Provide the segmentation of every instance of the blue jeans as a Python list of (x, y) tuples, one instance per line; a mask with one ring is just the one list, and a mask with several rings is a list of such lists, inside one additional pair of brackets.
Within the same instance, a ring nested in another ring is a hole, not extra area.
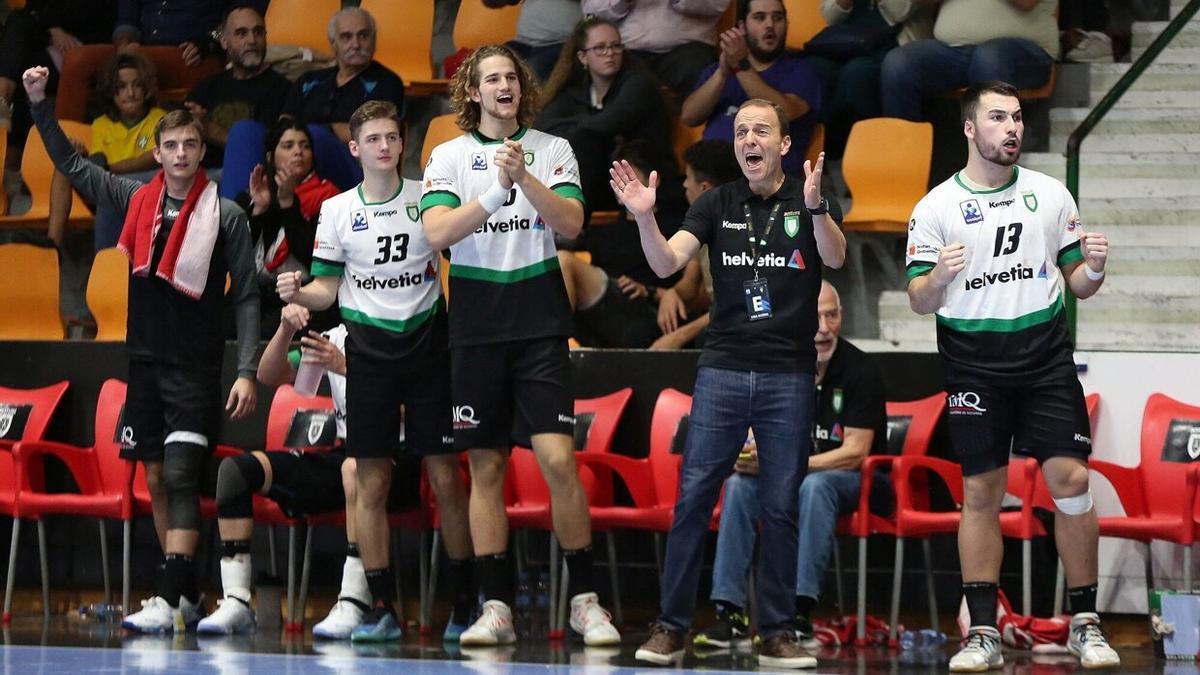
[[(247, 191), (250, 174), (256, 165), (264, 163), (267, 151), (265, 144), (268, 129), (262, 124), (252, 120), (244, 120), (234, 124), (228, 133), (224, 156), (219, 195), (233, 200), (239, 193)], [(314, 168), (318, 176), (332, 182), (341, 190), (348, 190), (363, 181), (361, 166), (349, 152), (347, 144), (338, 139), (327, 125), (311, 124), (306, 126), (312, 139)]]
[(813, 374), (804, 373), (766, 373), (701, 367), (698, 371), (681, 470), (679, 492), (668, 542), (662, 582), (660, 623), (682, 632), (691, 628), (706, 534), (722, 482), (728, 477), (750, 429), (754, 431), (762, 476), (757, 501), (763, 531), (762, 562), (758, 567), (758, 601), (761, 633), (766, 637), (790, 629), (793, 614), (797, 536), (797, 504), (795, 495), (807, 469), (814, 401)]
[(1035, 88), (1046, 83), (1053, 60), (1040, 46), (1028, 40), (1019, 38), (1000, 38), (973, 45), (954, 47), (930, 38), (915, 41), (890, 51), (883, 61), (881, 72), (882, 111), (884, 116), (918, 121), (922, 119), (921, 103), (924, 98), (986, 80), (999, 80), (1007, 82), (1019, 89)]
[[(852, 512), (858, 505), (861, 486), (861, 473), (857, 470), (830, 470), (808, 473), (799, 487), (798, 548), (795, 595), (818, 599), (822, 582), (835, 543), (835, 532), (838, 516)], [(746, 607), (746, 578), (753, 553), (758, 515), (757, 495), (759, 478), (736, 473), (726, 484), (713, 572), (712, 600), (726, 602), (742, 607)], [(886, 474), (875, 472), (873, 495), (889, 491), (890, 482)]]

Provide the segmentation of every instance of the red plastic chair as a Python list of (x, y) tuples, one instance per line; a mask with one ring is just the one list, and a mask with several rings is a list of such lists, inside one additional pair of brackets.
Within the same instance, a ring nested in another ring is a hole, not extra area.
[[(645, 459), (616, 454), (579, 453), (576, 457), (580, 467), (599, 475), (608, 472), (615, 474), (626, 486), (634, 502), (633, 506), (592, 503), (589, 508), (593, 531), (605, 531), (608, 538), (610, 566), (616, 559), (612, 530), (620, 529), (648, 531), (654, 533), (656, 566), (661, 575), (662, 557), (662, 535), (670, 530), (679, 487), (679, 477), (686, 420), (690, 413), (692, 397), (669, 387), (659, 394), (652, 416), (650, 434), (650, 452)], [(619, 587), (613, 587), (614, 598), (620, 598)]]
[(1099, 517), (1100, 535), (1144, 542), (1147, 547), (1146, 588), (1154, 587), (1149, 548), (1152, 540), (1164, 540), (1180, 545), (1184, 551), (1184, 590), (1192, 589), (1192, 563), (1191, 546), (1196, 540), (1197, 518), (1200, 508), (1197, 504), (1197, 485), (1200, 480), (1200, 466), (1197, 455), (1200, 451), (1195, 437), (1200, 426), (1200, 407), (1181, 402), (1161, 393), (1154, 393), (1147, 399), (1143, 415), (1141, 437), (1141, 461), (1137, 467), (1125, 467), (1101, 460), (1090, 460), (1089, 467), (1111, 482), (1125, 512), (1124, 516)]
[[(20, 518), (34, 518), (37, 522), (43, 594), (43, 609), (47, 616), (49, 611), (49, 585), (43, 517), (49, 515), (71, 515), (122, 520), (124, 529), (123, 560), (123, 608), (128, 606), (130, 539), (130, 526), (133, 510), (130, 488), (132, 473), (128, 464), (120, 460), (116, 432), (125, 393), (125, 383), (110, 378), (101, 388), (96, 411), (93, 447), (86, 448), (44, 440), (22, 440), (13, 447), (14, 468), (18, 480), (11, 554), (4, 613), (6, 620), (10, 617), (15, 555), (19, 538)], [(51, 455), (64, 463), (80, 489), (80, 493), (46, 493), (40, 486), (42, 459)], [(111, 601), (107, 540), (102, 520), (100, 526), (102, 562), (106, 600)]]
[[(69, 385), (66, 380), (55, 384), (35, 389), (16, 389), (0, 387), (0, 514), (8, 515), (16, 519), (16, 504), (17, 482), (11, 451), (16, 442), (41, 440), (52, 416)], [(41, 464), (33, 463), (28, 468), (30, 484), (41, 490)], [(9, 563), (10, 577), (17, 550), (16, 544), (17, 528), (15, 525)], [(12, 591), (11, 582), (6, 593), (6, 602)], [(6, 623), (10, 619), (6, 609), (3, 619)]]

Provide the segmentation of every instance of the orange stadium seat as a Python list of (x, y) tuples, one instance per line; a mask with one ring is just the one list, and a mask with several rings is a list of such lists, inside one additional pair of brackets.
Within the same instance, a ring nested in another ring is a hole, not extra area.
[(851, 129), (844, 154), (843, 167), (846, 182), (854, 197), (851, 211), (845, 215), (844, 225), (847, 230), (904, 233), (913, 208), (926, 192), (932, 155), (933, 133), (932, 125), (926, 122), (912, 122), (891, 118), (876, 118), (858, 121)]
[(457, 49), (473, 49), (490, 44), (503, 44), (515, 38), (518, 18), (521, 8), (519, 4), (496, 9), (486, 7), (481, 0), (462, 0), (459, 6), (453, 31), (453, 42)]
[(0, 306), (5, 308), (0, 314), (0, 340), (61, 340), (64, 336), (64, 329), (59, 310), (59, 268), (57, 251), (52, 248), (44, 248), (26, 244), (2, 244), (0, 248)]
[(327, 30), (328, 22), (332, 15), (341, 9), (340, 0), (271, 0), (266, 11), (265, 19), (269, 44), (289, 45), (307, 48), (327, 54), (331, 53)]
[(93, 262), (86, 291), (87, 305), (97, 324), (97, 332), (95, 339), (101, 341), (124, 341), (126, 336), (126, 327), (128, 304), (128, 288), (129, 266), (127, 257), (116, 248), (106, 248), (97, 253)]
[(788, 16), (788, 31), (786, 47), (792, 50), (802, 50), (804, 45), (827, 25), (820, 11), (820, 3), (815, 0), (783, 0)]
[[(93, 44), (80, 46), (71, 50), (64, 56), (60, 81), (55, 102), (55, 112), (59, 120), (71, 120), (82, 121), (86, 119), (88, 98), (93, 88), (97, 72), (116, 53), (113, 44)], [(165, 101), (182, 102), (186, 95), (197, 82), (220, 72), (224, 66), (223, 60), (217, 57), (209, 57), (196, 66), (187, 66), (182, 60), (179, 49), (174, 46), (142, 46), (137, 51), (154, 65), (157, 75), (160, 105)]]
[(820, 154), (824, 151), (825, 133), (825, 126), (819, 123), (814, 125), (809, 144), (806, 150), (805, 159), (809, 161), (815, 166)]
[(434, 148), (443, 143), (452, 140), (463, 133), (456, 125), (454, 113), (437, 115), (431, 119), (425, 133), (421, 150), (421, 166), (425, 167)]
[(433, 2), (398, 2), (394, 0), (362, 0), (360, 7), (372, 14), (379, 26), (386, 27), (405, 27), (404, 39), (377, 39), (375, 59), (398, 74), (405, 83), (407, 93), (418, 96), (445, 93), (449, 80), (437, 79), (431, 53), (434, 16)]
[[(7, 143), (7, 133), (0, 133), (0, 166), (3, 166), (6, 159)], [(6, 215), (8, 206), (7, 197), (7, 191), (0, 189), (0, 216)]]
[[(50, 211), (50, 185), (55, 169), (54, 164), (48, 155), (40, 135), (34, 128), (29, 134), (22, 159), (21, 171), (31, 195), (32, 202), (29, 210), (23, 214), (0, 216), (0, 228), (28, 228), (45, 225)], [(67, 225), (76, 227), (89, 226), (94, 223), (94, 215), (76, 192)], [(91, 126), (83, 123), (63, 120), (60, 124), (68, 137), (80, 140), (89, 145), (91, 141)]]

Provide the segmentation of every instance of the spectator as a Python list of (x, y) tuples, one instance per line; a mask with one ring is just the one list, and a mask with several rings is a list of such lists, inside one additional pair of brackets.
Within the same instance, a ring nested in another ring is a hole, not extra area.
[[(308, 72), (292, 85), (282, 112), (308, 125), (317, 162), (317, 172), (343, 190), (350, 189), (363, 180), (361, 166), (348, 150), (350, 116), (367, 100), (385, 100), (393, 103), (404, 117), (404, 85), (400, 77), (373, 59), (377, 36), (377, 25), (369, 12), (356, 7), (347, 7), (334, 14), (328, 22), (328, 39), (336, 61), (335, 67)], [(245, 121), (234, 125), (227, 141), (222, 194), (236, 194), (245, 185), (252, 169), (257, 162), (267, 127), (257, 122)]]
[[(305, 283), (311, 279), (307, 272), (311, 268), (313, 245), (322, 202), (338, 193), (337, 187), (314, 172), (314, 154), (308, 128), (286, 116), (279, 120), (266, 137), (264, 161), (252, 170), (247, 190), (235, 199), (248, 213), (259, 286), (261, 324), (269, 330), (277, 320), (283, 305), (275, 291), (277, 277), (283, 272), (302, 271)], [(330, 310), (312, 313), (313, 330), (324, 330), (338, 324), (337, 311), (335, 307)]]
[[(622, 217), (612, 224), (594, 225), (585, 230), (582, 249), (591, 254), (591, 262), (587, 263), (570, 251), (560, 251), (558, 256), (575, 319), (575, 338), (584, 346), (611, 348), (647, 348), (666, 331), (664, 314), (674, 318), (674, 324), (689, 317), (688, 304), (672, 289), (681, 282), (689, 289), (699, 287), (700, 265), (694, 261), (685, 270), (661, 279), (650, 268), (641, 250), (637, 225), (623, 210)], [(646, 144), (636, 141), (623, 147), (619, 155), (633, 167), (643, 181), (654, 168), (643, 150)], [(659, 219), (660, 229), (667, 238), (678, 229), (681, 214), (669, 219)], [(707, 302), (694, 310), (707, 311)]]
[(862, 40), (858, 49), (838, 49), (836, 45), (820, 49), (820, 34), (805, 48), (806, 60), (817, 72), (823, 84), (822, 107), (819, 117), (826, 128), (824, 148), (827, 158), (827, 175), (839, 165), (850, 129), (856, 121), (880, 116), (882, 112), (880, 93), (880, 68), (885, 54), (899, 44), (906, 44), (917, 37), (928, 37), (932, 22), (923, 20), (929, 15), (919, 5), (908, 0), (821, 0), (821, 14), (828, 25), (842, 27), (834, 30), (855, 31)]
[(638, 140), (648, 161), (647, 170), (657, 169), (665, 184), (677, 188), (678, 182), (671, 140), (671, 121), (656, 79), (637, 64), (625, 59), (625, 49), (616, 26), (606, 19), (590, 16), (578, 23), (564, 48), (543, 92), (543, 100), (548, 101), (533, 124), (536, 129), (567, 139), (580, 163), (580, 178), (588, 210), (610, 210), (616, 208), (616, 202), (608, 185), (608, 170), (615, 148), (629, 141)]
[[(92, 141), (88, 159), (113, 173), (144, 181), (149, 180), (159, 165), (154, 156), (156, 124), (167, 112), (156, 105), (157, 83), (153, 65), (138, 53), (114, 55), (101, 70), (96, 96), (105, 102), (105, 113), (92, 122)], [(50, 209), (48, 220), (48, 235), (57, 246), (62, 244), (65, 225), (72, 206), (71, 184), (62, 173), (56, 171), (51, 186)], [(102, 205), (92, 204), (96, 211), (94, 246), (96, 251), (116, 245), (126, 213)], [(89, 150), (77, 141), (76, 145), (81, 154), (87, 154)]]
[[(542, 80), (548, 79), (561, 51), (573, 28), (582, 17), (578, 0), (524, 0), (518, 21), (516, 38), (507, 44), (525, 59), (533, 71)], [(496, 8), (517, 4), (522, 0), (482, 0), (485, 6)]]
[[(860, 464), (869, 454), (886, 454), (886, 400), (881, 372), (869, 356), (840, 336), (841, 308), (839, 295), (831, 283), (823, 280), (817, 308), (819, 325), (816, 335), (816, 397), (813, 446), (807, 475), (799, 486), (798, 551), (795, 598), (797, 628), (803, 648), (816, 649), (811, 618), (836, 538), (837, 517), (857, 509), (861, 488)], [(713, 572), (712, 599), (717, 606), (717, 624), (695, 636), (695, 645), (724, 648), (749, 638), (749, 623), (745, 614), (746, 582), (756, 537), (758, 464), (756, 443), (749, 438), (726, 484)], [(876, 470), (872, 483), (872, 502), (888, 513), (893, 502), (888, 474)]]
[(790, 175), (800, 175), (806, 152), (821, 103), (820, 81), (813, 69), (801, 59), (785, 54), (788, 24), (786, 9), (782, 0), (738, 0), (738, 24), (720, 35), (720, 59), (706, 69), (694, 83), (695, 88), (683, 103), (680, 120), (691, 127), (706, 124), (703, 138), (734, 141), (733, 122), (739, 106), (749, 99), (760, 98), (782, 107), (791, 126), (791, 152), (783, 156), (783, 170)]
[(716, 24), (729, 5), (730, 0), (581, 0), (584, 15), (592, 14), (616, 23), (626, 47), (649, 64), (654, 73), (679, 97), (691, 90), (704, 67), (715, 59)]
[(933, 38), (917, 40), (889, 52), (883, 61), (881, 73), (881, 92), (884, 116), (917, 121), (922, 120), (922, 100), (927, 97), (987, 80), (1008, 81), (1019, 89), (1035, 88), (1046, 83), (1060, 48), (1055, 12), (1059, 0), (942, 0), (934, 26)]
[(233, 124), (244, 119), (251, 119), (268, 126), (277, 120), (291, 85), (287, 79), (270, 68), (266, 60), (267, 34), (263, 16), (251, 5), (239, 3), (228, 9), (217, 36), (229, 67), (220, 73), (197, 83), (188, 94), (185, 106), (204, 122), (207, 151), (205, 158), (205, 167), (220, 168), (223, 164), (224, 149), (229, 131)]

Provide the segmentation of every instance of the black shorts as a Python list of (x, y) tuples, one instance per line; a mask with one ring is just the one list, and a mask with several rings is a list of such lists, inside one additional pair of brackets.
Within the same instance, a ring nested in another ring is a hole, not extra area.
[(129, 380), (125, 404), (117, 433), (123, 459), (160, 463), (164, 458), (164, 442), (179, 440), (205, 446), (210, 452), (215, 447), (221, 412), (220, 373), (218, 369), (199, 370), (151, 360), (131, 359), (129, 365)]
[(415, 369), (403, 368), (407, 364), (363, 358), (348, 349), (346, 386), (347, 438), (348, 457), (372, 458), (398, 457), (401, 451), (399, 438), (402, 405), (405, 417), (405, 447), (409, 453), (420, 457), (454, 452), (451, 421), (450, 358), (444, 352), (431, 362), (421, 364)]
[(457, 449), (510, 449), (513, 444), (529, 447), (531, 435), (543, 433), (574, 434), (574, 403), (570, 387), (571, 365), (566, 340), (560, 336), (452, 348), (452, 372), (454, 403), (454, 441)]
[(661, 336), (662, 332), (657, 323), (657, 307), (647, 298), (631, 298), (621, 291), (616, 281), (610, 277), (603, 295), (596, 305), (575, 313), (576, 337), (583, 346), (606, 348), (646, 348)]
[[(271, 452), (265, 453), (271, 465), (272, 481), (267, 496), (278, 504), (285, 513), (292, 517), (311, 515), (340, 510), (346, 506), (341, 470), (346, 457), (342, 450), (327, 452)], [(413, 507), (419, 503), (420, 462), (411, 458), (403, 458), (397, 462), (393, 472), (388, 502), (388, 510), (395, 511)]]
[(1045, 377), (1014, 385), (997, 385), (978, 378), (947, 378), (947, 400), (948, 422), (951, 442), (960, 459), (964, 476), (976, 475), (1007, 466), (1010, 453), (1032, 457), (1040, 464), (1053, 457), (1073, 457), (1086, 460), (1091, 452), (1090, 424), (1082, 388), (1074, 370), (1061, 369)]

